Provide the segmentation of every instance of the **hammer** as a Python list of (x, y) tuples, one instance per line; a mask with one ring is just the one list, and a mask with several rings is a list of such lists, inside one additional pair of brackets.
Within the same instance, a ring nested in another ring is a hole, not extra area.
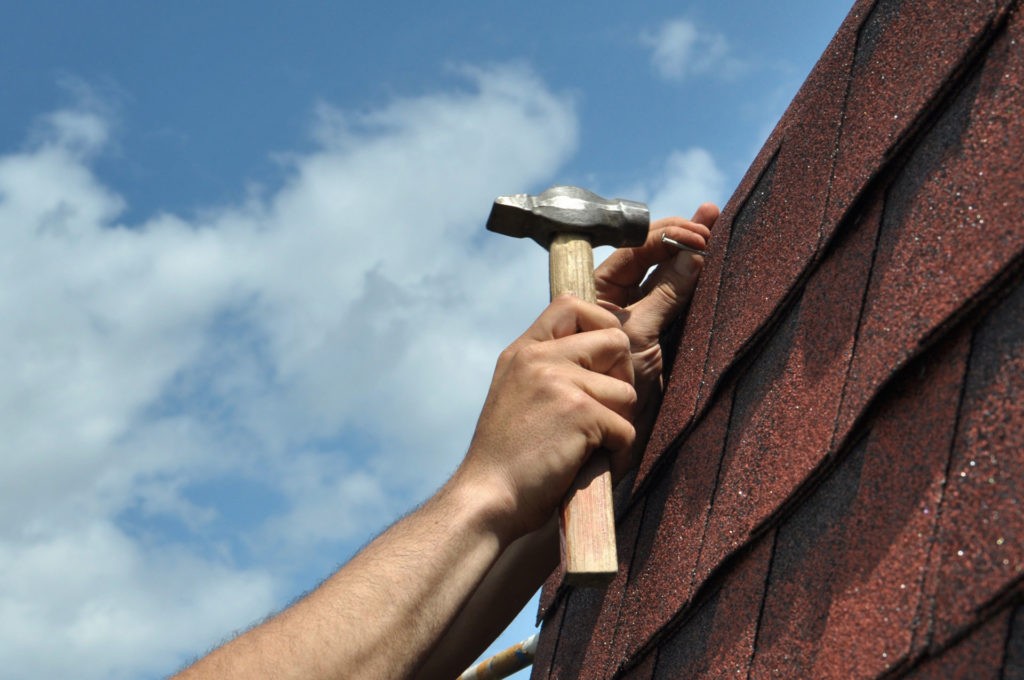
[[(555, 186), (536, 196), (520, 194), (496, 198), (486, 226), (488, 230), (515, 237), (530, 237), (550, 252), (550, 294), (552, 299), (563, 293), (570, 293), (590, 303), (596, 303), (592, 247), (601, 245), (622, 246), (639, 246), (645, 242), (649, 226), (649, 212), (645, 204), (618, 199), (606, 199), (579, 187)], [(607, 452), (596, 451), (585, 462), (562, 504), (560, 528), (560, 543), (566, 584), (582, 586), (599, 586), (607, 584), (618, 570), (610, 467)]]

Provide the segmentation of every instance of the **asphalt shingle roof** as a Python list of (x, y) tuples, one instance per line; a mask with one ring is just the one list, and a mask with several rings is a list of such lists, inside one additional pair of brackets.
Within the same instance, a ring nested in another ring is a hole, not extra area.
[(680, 337), (656, 428), (637, 474), (617, 489), (620, 574), (606, 590), (566, 589), (554, 575), (545, 590), (541, 609), (544, 625), (532, 678), (658, 678), (748, 675), (752, 677), (1021, 677), (1024, 672), (1024, 609), (1020, 605), (1024, 567), (1024, 196), (1024, 17), (1015, 0), (859, 0), (725, 208), (715, 230), (703, 274)]

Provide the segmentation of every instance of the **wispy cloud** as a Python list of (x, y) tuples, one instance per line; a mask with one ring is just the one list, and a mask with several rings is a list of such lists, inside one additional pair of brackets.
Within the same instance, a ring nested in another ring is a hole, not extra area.
[(700, 27), (688, 19), (675, 19), (664, 22), (656, 31), (643, 33), (640, 37), (641, 43), (651, 49), (651, 63), (658, 75), (669, 81), (681, 81), (691, 77), (708, 75), (723, 78), (732, 78), (740, 74), (745, 68), (744, 62), (732, 54), (731, 48), (724, 35)]

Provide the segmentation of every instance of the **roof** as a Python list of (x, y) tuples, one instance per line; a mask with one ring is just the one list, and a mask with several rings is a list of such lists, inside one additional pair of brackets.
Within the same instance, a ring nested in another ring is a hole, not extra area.
[(550, 579), (540, 604), (543, 628), (532, 678), (652, 678), (721, 675), (839, 677), (892, 675), (1002, 677), (1024, 675), (1024, 608), (1020, 607), (1024, 559), (1024, 234), (1024, 17), (1013, 0), (858, 0), (716, 223), (702, 277), (678, 340), (657, 425), (638, 471), (616, 490), (620, 571), (605, 590), (569, 589)]

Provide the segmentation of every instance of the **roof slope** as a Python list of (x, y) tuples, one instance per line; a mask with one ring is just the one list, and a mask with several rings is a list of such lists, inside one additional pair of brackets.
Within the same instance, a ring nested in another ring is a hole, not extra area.
[(568, 590), (550, 580), (541, 605), (545, 623), (532, 678), (661, 678), (735, 675), (800, 677), (955, 676), (970, 667), (972, 677), (1024, 676), (1024, 608), (1019, 606), (1024, 566), (1024, 221), (1024, 16), (1015, 0), (860, 0), (855, 6), (722, 213), (676, 354), (655, 432), (636, 476), (617, 489), (620, 574), (607, 590)]

